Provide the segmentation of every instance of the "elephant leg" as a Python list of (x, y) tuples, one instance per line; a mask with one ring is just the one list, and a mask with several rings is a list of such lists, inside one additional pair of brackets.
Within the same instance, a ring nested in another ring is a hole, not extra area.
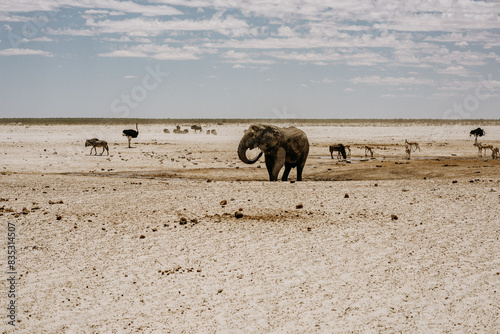
[(297, 181), (302, 181), (302, 172), (304, 168), (306, 160), (304, 160), (300, 162), (297, 166)]
[(270, 181), (275, 181), (278, 179), (273, 179), (273, 170), (275, 162), (275, 158), (271, 156), (266, 155), (265, 158), (265, 162), (266, 166), (269, 176)]
[(269, 175), (269, 181), (278, 181), (278, 177), (279, 169), (277, 174), (276, 172), (275, 174), (276, 163), (276, 159), (274, 156), (266, 155), (266, 164), (267, 172)]
[(288, 179), (288, 177), (292, 167), (290, 163), (285, 163), (285, 168), (284, 172), (282, 176), (282, 181), (287, 181)]
[(270, 181), (277, 181), (278, 177), (278, 175), (285, 162), (285, 158), (286, 154), (284, 149), (280, 147), (276, 153), (277, 154), (266, 154), (265, 159), (268, 172), (269, 173)]

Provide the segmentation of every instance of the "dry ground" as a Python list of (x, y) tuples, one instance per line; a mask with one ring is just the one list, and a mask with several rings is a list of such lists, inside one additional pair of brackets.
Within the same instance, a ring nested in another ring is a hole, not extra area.
[[(130, 150), (120, 132), (127, 127), (103, 125), (99, 126), (0, 126), (0, 218), (5, 232), (0, 244), (6, 250), (7, 222), (16, 224), (18, 259), (17, 331), (24, 333), (369, 333), (500, 333), (500, 220), (499, 215), (500, 161), (478, 156), (468, 135), (471, 126), (336, 126), (301, 125), (310, 138), (311, 150), (302, 182), (268, 182), (264, 163), (248, 166), (237, 161), (236, 146), (247, 124), (221, 125), (202, 124), (218, 131), (218, 136), (199, 134), (176, 135), (163, 133), (164, 125), (140, 126), (140, 134)], [(350, 163), (329, 159), (328, 144), (340, 142), (351, 144), (353, 155)], [(91, 156), (83, 141), (94, 136), (110, 142), (110, 156)], [(410, 161), (404, 159), (404, 139), (419, 142), (423, 151), (414, 153)], [(482, 141), (500, 146), (500, 127), (486, 125), (487, 137)], [(375, 158), (366, 160), (361, 145), (376, 145)], [(7, 299), (6, 280), (0, 291), (4, 306)], [(6, 333), (12, 330), (5, 317), (0, 326)], [(235, 212), (242, 212), (243, 218), (235, 219)]]

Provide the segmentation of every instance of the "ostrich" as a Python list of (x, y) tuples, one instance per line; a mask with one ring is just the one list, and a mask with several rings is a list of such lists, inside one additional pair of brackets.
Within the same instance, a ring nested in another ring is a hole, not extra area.
[(136, 130), (130, 129), (123, 130), (123, 136), (126, 136), (128, 139), (128, 147), (131, 148), (130, 143), (132, 138), (136, 138), (137, 137), (139, 133), (138, 128), (138, 123), (136, 123)]
[(481, 137), (485, 135), (487, 133), (484, 130), (478, 127), (479, 128), (470, 131), (470, 136), (475, 136), (475, 141), (474, 146), (477, 146), (477, 141), (478, 137)]

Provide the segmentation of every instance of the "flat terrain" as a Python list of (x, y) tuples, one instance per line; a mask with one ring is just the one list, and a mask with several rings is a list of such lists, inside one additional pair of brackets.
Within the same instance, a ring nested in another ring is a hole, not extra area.
[[(481, 158), (468, 132), (479, 125), (487, 131), (481, 142), (500, 147), (500, 127), (495, 122), (469, 125), (391, 123), (383, 124), (297, 124), (309, 137), (311, 147), (302, 182), (295, 182), (295, 169), (291, 173), (292, 182), (269, 182), (263, 159), (253, 166), (240, 163), (235, 150), (248, 124), (203, 124), (203, 133), (173, 134), (173, 124), (139, 124), (139, 136), (129, 149), (121, 131), (135, 126), (110, 124), (77, 125), (0, 124), (0, 219), (5, 232), (0, 244), (6, 255), (8, 221), (16, 225), (17, 274), (17, 332), (24, 333), (476, 333), (500, 333), (500, 159), (492, 160), (490, 151)], [(90, 147), (84, 147), (84, 140), (95, 137), (109, 141), (110, 155), (89, 155)], [(328, 145), (336, 143), (350, 144), (352, 155), (347, 162), (329, 158)], [(411, 160), (405, 159), (404, 140), (420, 142), (421, 151), (412, 152)], [(374, 158), (365, 157), (363, 145), (375, 146)], [(0, 298), (6, 306), (8, 288), (5, 278)], [(5, 316), (0, 324), (2, 332), (13, 331)], [(217, 135), (205, 135), (207, 129), (216, 129)], [(241, 212), (244, 217), (237, 219), (234, 212)]]

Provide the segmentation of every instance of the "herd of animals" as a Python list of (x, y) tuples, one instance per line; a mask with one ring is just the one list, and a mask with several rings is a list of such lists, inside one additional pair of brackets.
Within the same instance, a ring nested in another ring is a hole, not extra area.
[[(252, 124), (245, 132), (239, 143), (237, 151), (239, 159), (246, 164), (253, 164), (259, 160), (263, 154), (265, 158), (265, 163), (269, 176), (270, 181), (276, 181), (280, 170), (285, 167), (281, 180), (286, 182), (292, 168), (296, 168), (297, 176), (297, 181), (302, 181), (302, 174), (309, 152), (309, 142), (306, 134), (301, 130), (293, 126), (285, 128), (281, 128), (273, 125), (259, 124)], [(491, 150), (492, 159), (496, 159), (500, 157), (500, 148), (485, 144), (478, 143), (477, 138), (486, 135), (485, 130), (478, 128), (470, 131), (470, 136), (475, 136), (475, 141), (474, 145), (478, 148), (480, 156), (483, 156), (483, 151)], [(347, 152), (351, 156), (351, 150), (350, 145), (338, 144), (328, 146), (331, 158), (334, 159), (333, 152), (337, 152), (337, 158), (347, 160)], [(85, 147), (91, 146), (90, 155), (94, 149), (97, 156), (97, 147), (103, 147), (101, 155), (106, 151), (109, 156), (109, 148), (107, 142), (96, 138), (92, 138), (85, 141)], [(409, 142), (405, 139), (405, 151), (407, 159), (410, 159), (411, 153), (421, 149), (417, 142)], [(123, 130), (123, 136), (127, 136), (129, 147), (132, 138), (137, 138), (139, 134), (138, 125), (136, 122), (136, 129), (131, 129)], [(246, 156), (247, 151), (255, 148), (259, 148), (260, 152), (257, 157), (250, 159)], [(373, 159), (374, 148), (370, 146), (366, 145), (358, 148), (365, 149), (365, 158), (369, 154)], [(188, 133), (188, 129), (181, 130), (180, 126), (179, 125), (172, 131), (175, 133)], [(190, 128), (196, 133), (198, 131), (202, 132), (202, 127), (198, 125), (194, 125)], [(218, 134), (213, 130), (209, 130), (206, 134)], [(166, 128), (164, 132), (168, 133)]]
[[(180, 129), (182, 128), (178, 125), (177, 124), (175, 129), (173, 129), (173, 133), (178, 134), (182, 134), (189, 133), (189, 130), (187, 129)], [(197, 131), (201, 131), (199, 132), (202, 133), (202, 126), (198, 125), (193, 125), (192, 124), (191, 129), (194, 130), (194, 133), (197, 133)], [(213, 130), (207, 130), (206, 134), (208, 135), (210, 134), (217, 135), (217, 133), (215, 129), (211, 129)], [(170, 133), (170, 130), (168, 129), (163, 129), (164, 133)]]

